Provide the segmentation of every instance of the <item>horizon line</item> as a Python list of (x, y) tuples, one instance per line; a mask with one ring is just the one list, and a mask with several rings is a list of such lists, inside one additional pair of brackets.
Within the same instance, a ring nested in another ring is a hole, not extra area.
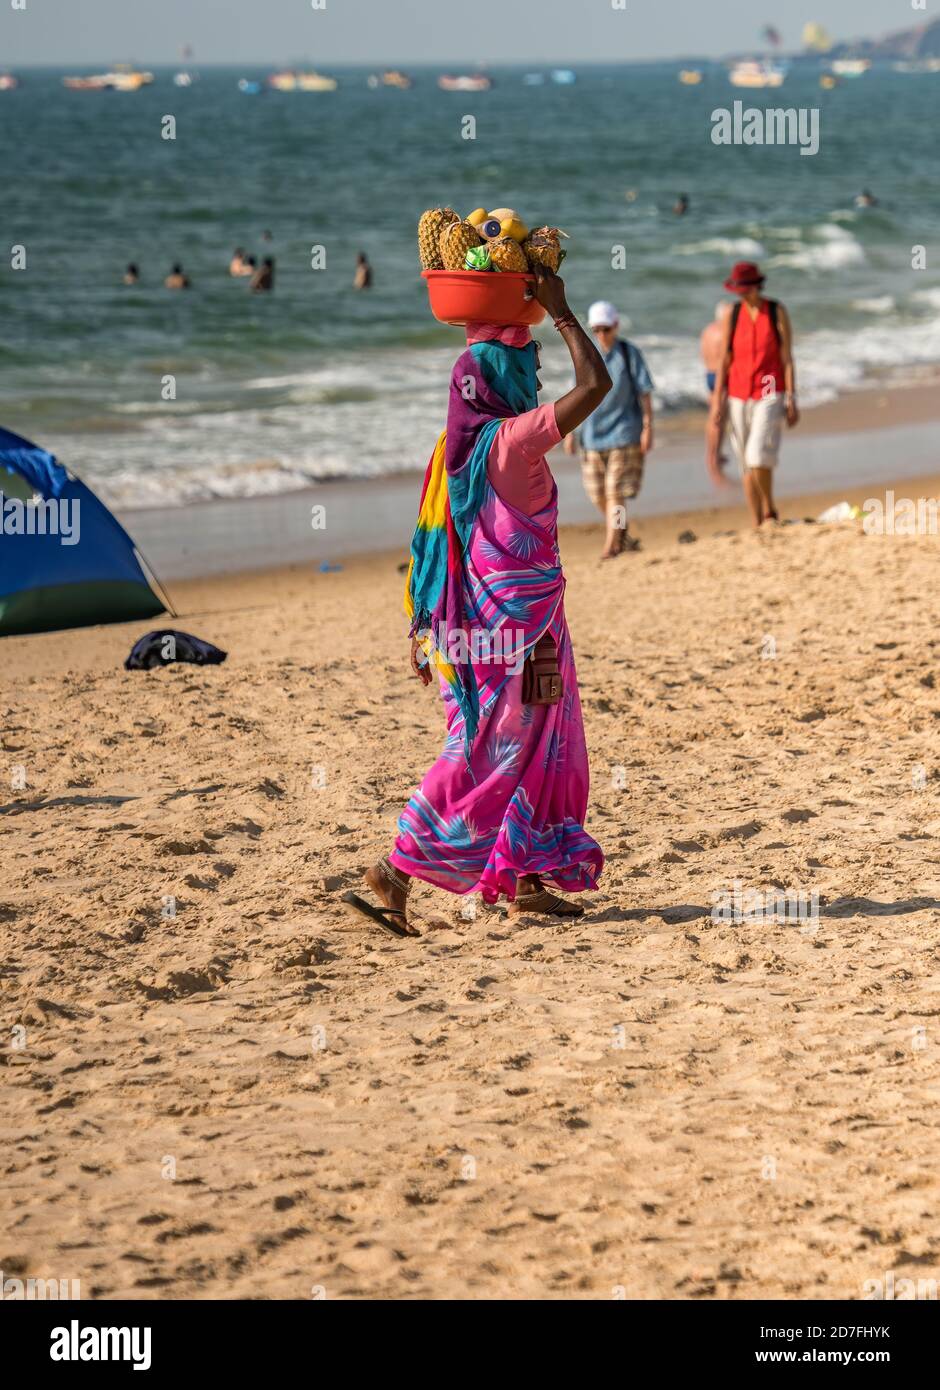
[[(471, 74), (493, 70), (535, 70), (539, 69), (571, 71), (588, 68), (605, 69), (693, 62), (703, 64), (719, 65), (748, 58), (770, 57), (773, 61), (814, 60), (825, 62), (831, 55), (804, 50), (768, 55), (757, 46), (717, 56), (688, 53), (665, 57), (638, 57), (615, 60), (584, 59), (580, 60), (547, 58), (527, 61), (483, 60), (470, 64), (464, 62), (448, 64), (448, 60), (377, 59), (371, 62), (362, 60), (326, 60), (324, 66), (336, 69), (380, 71), (406, 66), (415, 71), (461, 72)], [(135, 57), (86, 59), (74, 64), (27, 59), (0, 63), (0, 71), (10, 71), (14, 68), (54, 71), (78, 72), (85, 68), (104, 68), (118, 65), (172, 69), (208, 67), (223, 68), (293, 68), (300, 64), (313, 63), (313, 59), (303, 56), (286, 59), (253, 59), (243, 62), (236, 59), (201, 59), (194, 56), (187, 58), (148, 60)], [(893, 60), (872, 58), (872, 64)]]

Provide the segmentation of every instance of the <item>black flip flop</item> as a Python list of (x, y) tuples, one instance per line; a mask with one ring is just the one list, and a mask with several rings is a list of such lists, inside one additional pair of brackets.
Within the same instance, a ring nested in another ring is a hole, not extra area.
[(398, 937), (410, 937), (417, 934), (408, 931), (402, 926), (390, 920), (391, 916), (405, 917), (404, 911), (392, 909), (381, 909), (374, 906), (354, 892), (350, 891), (342, 894), (342, 901), (346, 902), (356, 910)]

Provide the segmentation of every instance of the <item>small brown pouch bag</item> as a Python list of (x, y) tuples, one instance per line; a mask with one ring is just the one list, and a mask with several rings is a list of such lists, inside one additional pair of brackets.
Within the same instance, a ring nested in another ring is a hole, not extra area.
[(530, 654), (523, 664), (521, 702), (528, 705), (553, 705), (559, 702), (563, 693), (563, 682), (559, 667), (557, 644), (549, 632), (545, 632), (537, 641)]

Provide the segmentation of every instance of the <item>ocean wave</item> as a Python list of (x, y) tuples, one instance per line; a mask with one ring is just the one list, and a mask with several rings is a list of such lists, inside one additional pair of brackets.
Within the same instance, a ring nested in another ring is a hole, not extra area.
[(880, 314), (889, 313), (896, 307), (896, 300), (890, 294), (878, 297), (857, 299), (850, 301), (850, 307), (861, 312)]
[(758, 241), (749, 237), (715, 237), (701, 241), (680, 245), (675, 248), (675, 253), (683, 255), (718, 254), (725, 256), (736, 256), (759, 259), (767, 255), (766, 248)]
[[(863, 388), (876, 373), (940, 363), (940, 320), (925, 320), (918, 323), (881, 323), (875, 335), (868, 326), (855, 331), (821, 330), (796, 334), (795, 355), (801, 402), (809, 407), (836, 399), (841, 394)], [(657, 410), (672, 413), (709, 399), (695, 340), (654, 340), (641, 338), (637, 341), (645, 353), (655, 385), (654, 398)]]
[[(403, 354), (374, 350), (365, 357), (337, 356), (318, 367), (214, 384), (220, 395), (187, 412), (159, 408), (112, 415), (124, 424), (120, 434), (105, 428), (92, 432), (63, 426), (43, 433), (40, 441), (87, 479), (110, 505), (126, 508), (177, 505), (222, 498), (253, 497), (297, 491), (336, 478), (370, 478), (423, 469), (444, 420), (447, 380), (460, 343), (458, 334), (450, 347)], [(940, 303), (940, 286), (926, 286), (903, 299), (907, 314), (893, 314), (893, 295), (872, 296), (854, 301), (857, 327), (812, 328), (813, 318), (794, 308), (797, 371), (802, 403), (810, 407), (864, 386), (873, 374), (940, 362), (940, 316), (930, 311)], [(698, 347), (697, 331), (632, 333), (650, 365), (657, 413), (666, 416), (706, 404), (707, 392)], [(537, 331), (542, 341), (542, 401), (557, 399), (570, 388), (573, 370), (559, 336)], [(316, 392), (321, 401), (313, 408), (302, 398)], [(877, 333), (872, 331), (870, 313), (879, 313)], [(916, 318), (910, 310), (914, 300), (921, 308)]]
[(156, 469), (142, 476), (131, 466), (95, 480), (96, 489), (107, 504), (114, 508), (151, 508), (225, 499), (264, 497), (307, 489), (319, 480), (303, 469), (273, 460), (256, 460), (247, 463), (197, 467), (183, 464), (171, 469)]
[(812, 230), (811, 234), (815, 239), (815, 244), (808, 244), (797, 250), (776, 255), (769, 263), (773, 266), (786, 266), (811, 271), (833, 271), (864, 264), (866, 258), (862, 245), (852, 234), (840, 226), (824, 224)]
[[(767, 237), (782, 240), (801, 241), (804, 234), (804, 229), (798, 226), (784, 226), (782, 227), (767, 227), (764, 232)], [(759, 229), (754, 229), (756, 234)]]
[(801, 397), (808, 406), (832, 399), (844, 392), (863, 388), (874, 373), (935, 364), (940, 360), (940, 321), (932, 320), (919, 323), (880, 324), (876, 334), (869, 328), (848, 334), (827, 330), (813, 332), (796, 341), (796, 364)]

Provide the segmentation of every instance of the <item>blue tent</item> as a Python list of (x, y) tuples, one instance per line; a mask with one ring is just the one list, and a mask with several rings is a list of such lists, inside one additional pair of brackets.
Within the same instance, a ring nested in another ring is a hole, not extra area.
[(79, 480), (68, 473), (52, 455), (19, 436), (0, 428), (0, 636), (152, 617), (165, 611), (145, 576), (130, 537), (100, 500)]

